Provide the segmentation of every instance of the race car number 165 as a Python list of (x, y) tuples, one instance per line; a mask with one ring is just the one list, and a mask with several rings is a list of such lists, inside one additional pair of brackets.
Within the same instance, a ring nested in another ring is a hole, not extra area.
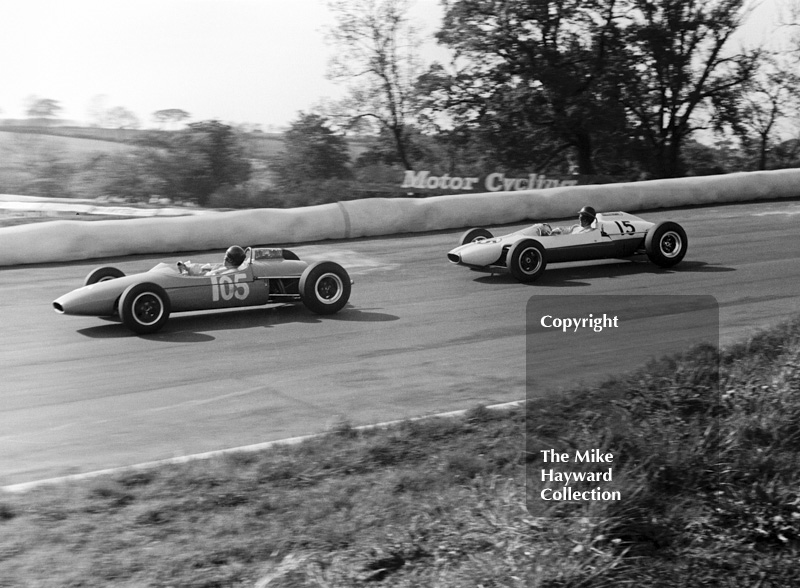
[(249, 286), (246, 282), (242, 283), (240, 280), (246, 279), (246, 274), (241, 273), (233, 275), (210, 276), (212, 281), (212, 301), (217, 302), (221, 300), (229, 301), (234, 297), (240, 300), (245, 300), (249, 294)]

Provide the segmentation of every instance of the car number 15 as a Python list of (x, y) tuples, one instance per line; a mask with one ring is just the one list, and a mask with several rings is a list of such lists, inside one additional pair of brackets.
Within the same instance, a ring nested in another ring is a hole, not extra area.
[(230, 301), (235, 297), (239, 300), (245, 300), (248, 296), (250, 291), (248, 283), (240, 281), (246, 279), (247, 275), (243, 273), (239, 273), (234, 275), (210, 276), (212, 283), (212, 301), (217, 302), (221, 300)]
[(627, 221), (614, 221), (617, 226), (622, 234), (629, 233), (627, 234), (632, 234), (636, 232), (635, 226), (631, 222)]

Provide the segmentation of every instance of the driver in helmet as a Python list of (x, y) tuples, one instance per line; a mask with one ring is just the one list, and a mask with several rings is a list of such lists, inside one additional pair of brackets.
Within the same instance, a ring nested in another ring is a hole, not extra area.
[(572, 225), (568, 227), (553, 229), (552, 234), (577, 234), (591, 231), (595, 228), (594, 223), (596, 219), (596, 212), (594, 208), (590, 206), (585, 206), (579, 211), (578, 216), (579, 224)]
[(219, 264), (215, 264), (205, 263), (206, 264), (193, 263), (189, 261), (177, 263), (179, 272), (194, 276), (199, 276), (204, 275), (209, 276), (218, 275), (235, 271), (243, 264), (246, 258), (245, 250), (239, 246), (235, 245), (228, 248), (224, 257), (223, 263)]

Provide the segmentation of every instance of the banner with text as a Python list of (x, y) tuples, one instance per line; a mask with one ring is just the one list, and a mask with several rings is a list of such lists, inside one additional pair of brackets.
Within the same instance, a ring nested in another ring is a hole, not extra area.
[(413, 193), (429, 193), (446, 194), (473, 193), (531, 190), (590, 184), (609, 183), (613, 179), (600, 176), (576, 175), (549, 175), (533, 173), (522, 175), (513, 175), (499, 172), (482, 175), (467, 176), (443, 174), (437, 175), (429, 171), (415, 171), (409, 170), (404, 172), (401, 188)]

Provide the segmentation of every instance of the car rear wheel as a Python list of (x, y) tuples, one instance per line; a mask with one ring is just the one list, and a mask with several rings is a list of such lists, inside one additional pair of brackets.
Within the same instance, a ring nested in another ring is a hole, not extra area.
[(531, 239), (525, 239), (512, 246), (508, 251), (506, 260), (507, 266), (511, 275), (520, 282), (527, 283), (535, 281), (545, 270), (547, 264), (546, 259), (546, 253), (544, 248), (538, 241)]
[(652, 262), (661, 267), (671, 267), (679, 263), (685, 256), (688, 246), (688, 239), (685, 231), (679, 224), (669, 221), (665, 221), (655, 225), (649, 230), (645, 239), (645, 249), (648, 257)]
[(125, 276), (124, 272), (114, 267), (106, 266), (108, 267), (99, 267), (90, 272), (85, 279), (84, 286), (91, 285), (96, 283), (118, 278)]
[(141, 334), (147, 334), (156, 332), (162, 328), (169, 318), (171, 307), (169, 298), (165, 290), (159, 285), (152, 283), (142, 283), (129, 286), (120, 297), (118, 308), (118, 312), (123, 324), (136, 333)]
[(489, 239), (493, 238), (493, 234), (486, 229), (482, 228), (472, 228), (461, 235), (459, 242), (460, 245), (464, 245), (475, 241), (479, 239)]
[(345, 269), (337, 263), (329, 261), (319, 261), (306, 268), (300, 278), (299, 289), (301, 298), (306, 307), (316, 314), (333, 314), (342, 309), (348, 302), (351, 291), (351, 281), (349, 275)]

